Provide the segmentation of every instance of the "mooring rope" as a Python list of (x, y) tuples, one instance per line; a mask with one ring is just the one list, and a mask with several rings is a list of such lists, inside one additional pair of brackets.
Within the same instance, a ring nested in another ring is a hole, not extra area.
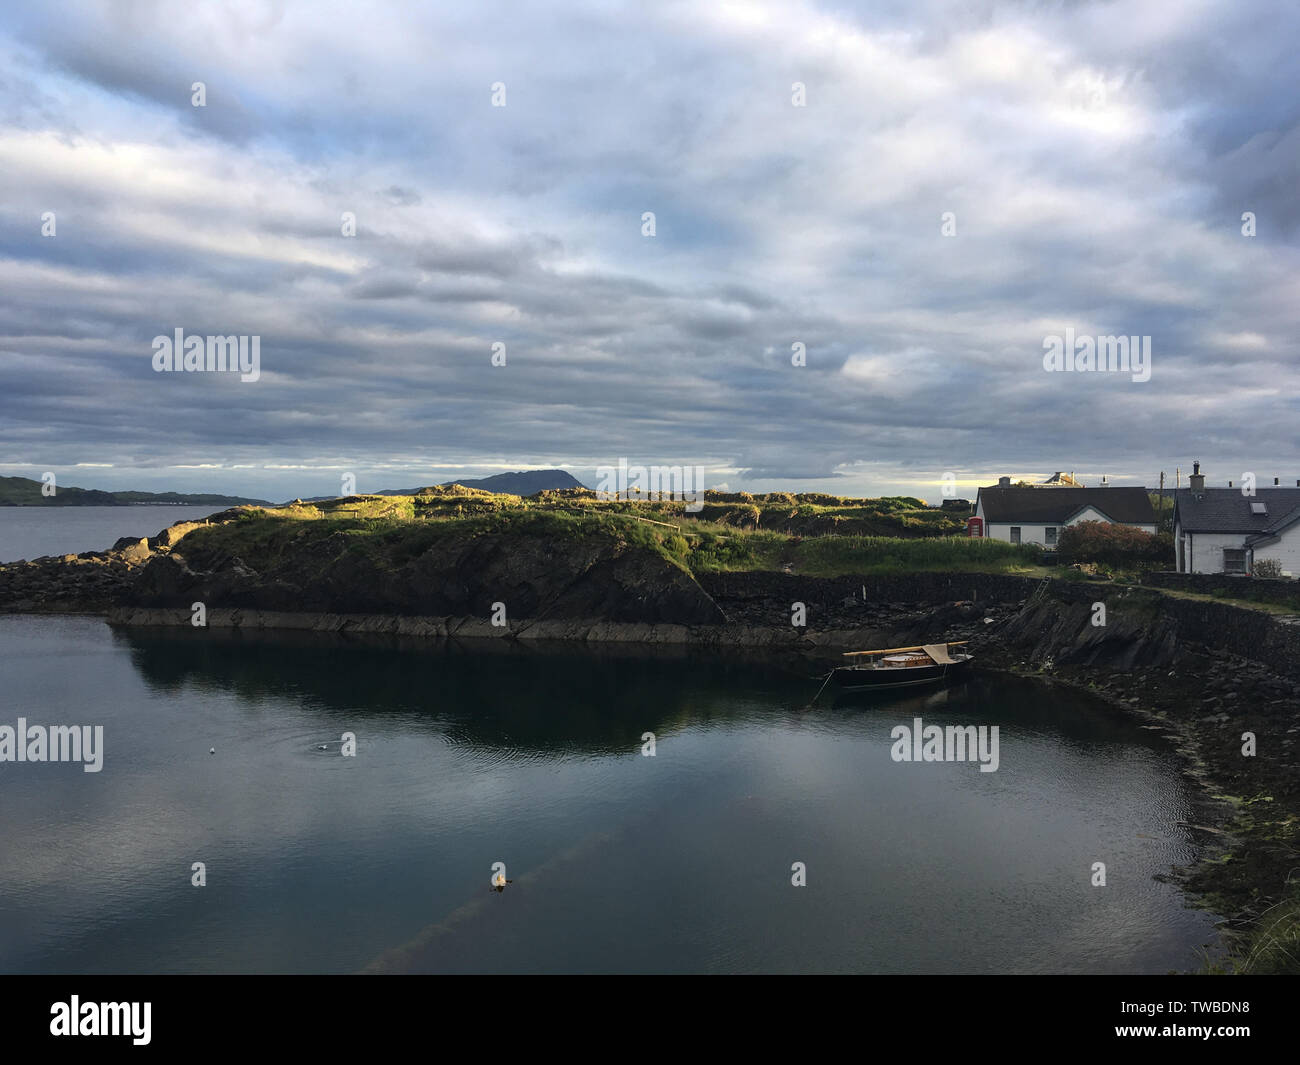
[(833, 669), (827, 673), (821, 687), (818, 691), (814, 698), (808, 705), (811, 706), (816, 702), (833, 676), (835, 671)]

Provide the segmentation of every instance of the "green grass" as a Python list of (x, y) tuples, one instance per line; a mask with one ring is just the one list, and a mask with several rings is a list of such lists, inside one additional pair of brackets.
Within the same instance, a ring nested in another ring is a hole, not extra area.
[[(386, 566), (396, 566), (453, 538), (460, 540), (493, 533), (571, 542), (594, 538), (651, 551), (690, 573), (790, 570), (812, 576), (930, 572), (1040, 573), (1036, 548), (957, 536), (884, 536), (839, 533), (799, 537), (761, 527), (762, 507), (748, 502), (708, 503), (697, 517), (684, 514), (682, 503), (621, 501), (605, 503), (575, 493), (547, 493), (536, 502), (459, 487), (426, 491), (415, 497), (361, 496), (270, 509), (249, 507), (235, 522), (191, 533), (182, 552), (197, 550), (237, 555), (252, 564), (270, 561), (339, 536), (358, 539), (346, 548), (367, 554)], [(935, 528), (934, 511), (915, 518), (910, 513), (916, 500), (882, 500), (884, 514), (892, 506), (896, 518)], [(809, 508), (821, 515), (842, 510), (845, 522), (864, 521), (869, 508), (796, 502), (795, 510)], [(760, 513), (759, 526), (735, 524), (738, 513)], [(783, 500), (774, 505), (790, 513), (790, 505)]]
[(1154, 586), (1142, 586), (1146, 590), (1154, 591), (1163, 595), (1185, 599), (1219, 603), (1279, 615), (1289, 616), (1300, 613), (1300, 599), (1293, 605), (1278, 604), (1247, 598), (1230, 598), (1226, 596), (1191, 592)]
[(1034, 548), (987, 540), (973, 540), (962, 537), (923, 539), (844, 535), (798, 538), (763, 532), (738, 533), (729, 530), (724, 533), (709, 530), (686, 538), (694, 543), (686, 561), (693, 571), (706, 572), (773, 571), (789, 566), (793, 572), (813, 576), (896, 574), (912, 572), (974, 572), (1026, 574), (1048, 572), (1038, 565), (1039, 553)]
[(1253, 923), (1244, 945), (1237, 951), (1233, 960), (1232, 971), (1242, 974), (1271, 975), (1300, 973), (1300, 893), (1293, 890), (1292, 895), (1264, 911)]
[(478, 513), (433, 519), (410, 518), (411, 497), (367, 497), (344, 506), (305, 504), (271, 510), (250, 508), (232, 522), (194, 530), (181, 543), (180, 554), (236, 556), (261, 569), (291, 554), (310, 551), (331, 540), (339, 551), (355, 551), (393, 569), (441, 544), (497, 533), (567, 543), (595, 540), (651, 550), (685, 570), (683, 538), (670, 529), (649, 525), (619, 513), (585, 514), (526, 509), (491, 509)]
[(794, 564), (797, 571), (818, 576), (832, 576), (844, 574), (894, 574), (912, 572), (969, 572), (1010, 573), (1027, 572), (1035, 568), (1041, 553), (1032, 547), (993, 540), (956, 537), (941, 539), (907, 539), (855, 536), (833, 536), (805, 540), (796, 547)]

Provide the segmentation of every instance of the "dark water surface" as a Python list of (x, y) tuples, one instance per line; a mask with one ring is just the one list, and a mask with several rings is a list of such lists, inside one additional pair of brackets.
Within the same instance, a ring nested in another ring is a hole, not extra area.
[[(103, 771), (67, 764), (0, 763), (0, 971), (112, 972), (581, 971), (1157, 972), (1197, 965), (1199, 945), (1213, 941), (1212, 920), (1152, 876), (1190, 859), (1188, 790), (1166, 745), (1080, 696), (1009, 678), (980, 677), (957, 691), (800, 712), (817, 685), (776, 667), (702, 654), (519, 650), (495, 641), (449, 647), (292, 634), (258, 638), (198, 630), (112, 630), (94, 618), (0, 617), (0, 723), (103, 724)], [(919, 716), (928, 723), (1000, 725), (1000, 769), (982, 774), (975, 763), (894, 763), (890, 730)], [(499, 896), (488, 885), (498, 860), (514, 882)], [(1107, 863), (1107, 887), (1089, 885), (1095, 861)], [(207, 887), (190, 886), (194, 861), (206, 862)], [(807, 863), (807, 887), (791, 886), (793, 862)], [(343, 732), (356, 733), (356, 758), (339, 754)], [(658, 739), (654, 758), (639, 753), (645, 731)]]

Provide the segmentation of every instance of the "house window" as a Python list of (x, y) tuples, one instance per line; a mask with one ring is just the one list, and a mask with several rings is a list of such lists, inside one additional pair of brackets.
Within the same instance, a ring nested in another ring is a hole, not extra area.
[(1224, 549), (1224, 573), (1246, 573), (1246, 551), (1242, 549)]
[(1021, 543), (1021, 527), (1014, 526), (1010, 528), (1010, 543), (1017, 544)]
[(1047, 527), (1045, 530), (1045, 546), (1055, 546), (1057, 542), (1058, 529), (1054, 527)]

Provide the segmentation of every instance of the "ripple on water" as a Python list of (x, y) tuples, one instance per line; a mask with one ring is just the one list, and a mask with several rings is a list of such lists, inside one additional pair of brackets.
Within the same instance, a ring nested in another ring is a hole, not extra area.
[(325, 733), (318, 728), (307, 730), (269, 730), (259, 735), (245, 738), (256, 746), (261, 754), (275, 760), (290, 758), (301, 761), (319, 759), (341, 763), (343, 740), (340, 732)]

